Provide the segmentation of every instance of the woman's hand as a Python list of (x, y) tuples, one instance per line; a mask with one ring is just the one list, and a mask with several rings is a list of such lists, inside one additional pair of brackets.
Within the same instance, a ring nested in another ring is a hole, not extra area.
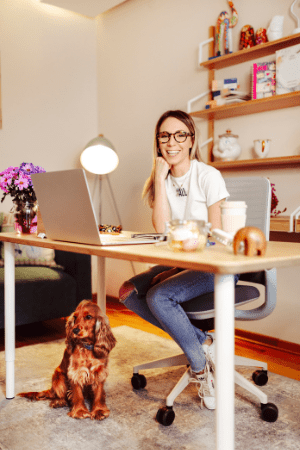
[(155, 176), (157, 181), (164, 181), (166, 178), (168, 174), (171, 167), (163, 157), (157, 157), (156, 160), (155, 172)]
[(165, 232), (165, 223), (170, 220), (170, 212), (169, 205), (166, 192), (165, 181), (169, 171), (171, 167), (166, 161), (163, 157), (157, 157), (155, 167), (155, 184), (154, 188), (155, 192), (154, 197), (152, 217), (152, 222), (156, 232), (161, 233)]

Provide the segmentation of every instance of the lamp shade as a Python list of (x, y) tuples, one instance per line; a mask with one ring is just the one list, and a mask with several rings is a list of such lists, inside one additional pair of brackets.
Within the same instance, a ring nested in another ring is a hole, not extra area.
[(100, 135), (93, 139), (87, 144), (82, 153), (80, 157), (80, 160), (83, 167), (90, 172), (101, 175), (109, 173), (113, 171), (118, 166), (119, 160), (118, 156), (111, 142), (102, 135)]

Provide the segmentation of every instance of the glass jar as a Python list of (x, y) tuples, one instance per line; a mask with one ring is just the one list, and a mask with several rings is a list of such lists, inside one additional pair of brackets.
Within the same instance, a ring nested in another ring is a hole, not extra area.
[(170, 248), (174, 251), (188, 251), (203, 250), (206, 246), (209, 228), (209, 224), (204, 221), (190, 220), (173, 220), (166, 223), (167, 242)]
[(14, 207), (15, 229), (18, 234), (29, 234), (37, 232), (37, 209), (38, 207), (37, 202), (30, 202), (14, 201), (15, 206)]

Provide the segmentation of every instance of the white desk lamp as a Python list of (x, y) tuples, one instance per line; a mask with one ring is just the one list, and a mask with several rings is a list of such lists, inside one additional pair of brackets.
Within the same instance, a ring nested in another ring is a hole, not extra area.
[[(121, 226), (121, 221), (109, 179), (108, 174), (118, 167), (119, 160), (118, 156), (111, 142), (106, 139), (103, 135), (99, 135), (99, 136), (91, 140), (85, 147), (81, 154), (80, 159), (83, 168), (94, 174), (98, 175), (95, 180), (99, 177), (99, 199), (100, 203), (99, 210), (99, 224), (102, 224), (101, 214), (102, 206), (101, 194), (102, 192), (102, 176), (106, 176), (116, 212), (118, 217), (119, 223)], [(97, 302), (103, 312), (105, 313), (105, 301), (106, 295), (105, 278), (102, 277), (105, 272), (105, 257), (97, 257), (97, 274), (103, 274), (97, 277)]]
[(91, 140), (85, 147), (80, 157), (80, 160), (83, 167), (90, 172), (95, 174), (102, 175), (107, 174), (115, 170), (118, 165), (119, 161), (118, 155), (111, 142), (106, 139), (103, 135), (99, 135), (99, 136)]
[(102, 224), (101, 217), (101, 209), (102, 203), (101, 199), (102, 183), (102, 176), (106, 175), (108, 183), (120, 225), (121, 225), (121, 221), (113, 193), (108, 176), (108, 173), (112, 172), (118, 166), (119, 160), (118, 156), (114, 147), (110, 141), (106, 139), (103, 135), (99, 135), (99, 136), (95, 138), (88, 142), (80, 156), (80, 160), (83, 167), (90, 172), (99, 175), (100, 193), (100, 205), (99, 216), (100, 224)]

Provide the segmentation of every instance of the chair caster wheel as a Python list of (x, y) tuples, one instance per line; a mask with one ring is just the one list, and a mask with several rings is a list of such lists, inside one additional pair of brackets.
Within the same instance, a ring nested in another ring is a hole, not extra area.
[(132, 386), (135, 390), (139, 390), (145, 388), (147, 384), (147, 381), (145, 376), (140, 374), (133, 374), (132, 379), (131, 377), (131, 382)]
[(167, 426), (170, 426), (173, 422), (175, 418), (175, 414), (172, 407), (166, 407), (168, 406), (161, 408), (157, 411), (156, 419), (161, 425)]
[(268, 403), (266, 404), (261, 404), (262, 415), (262, 419), (268, 422), (274, 422), (277, 420), (278, 416), (278, 409), (276, 405), (272, 403)]
[(252, 374), (252, 378), (255, 384), (259, 386), (264, 386), (268, 381), (268, 375), (266, 370), (257, 370)]

